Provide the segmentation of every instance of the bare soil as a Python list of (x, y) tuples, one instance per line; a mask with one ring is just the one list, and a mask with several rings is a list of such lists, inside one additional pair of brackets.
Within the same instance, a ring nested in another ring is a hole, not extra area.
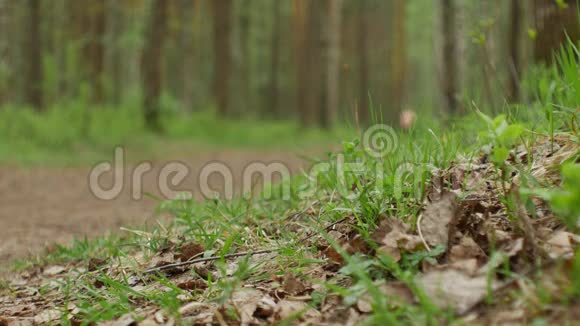
[[(122, 192), (118, 197), (112, 200), (102, 200), (93, 195), (88, 184), (90, 167), (32, 167), (0, 166), (0, 262), (5, 263), (10, 260), (41, 252), (45, 247), (56, 243), (65, 244), (76, 238), (92, 237), (110, 232), (120, 232), (120, 226), (137, 226), (150, 225), (162, 217), (155, 215), (155, 209), (160, 202), (145, 195), (139, 200), (134, 200), (131, 194), (130, 182), (125, 182)], [(226, 150), (220, 151), (199, 153), (193, 156), (176, 157), (176, 160), (186, 164), (190, 169), (188, 177), (180, 184), (170, 189), (174, 190), (193, 191), (195, 199), (202, 199), (198, 183), (199, 173), (203, 166), (212, 162), (221, 162), (230, 167), (234, 178), (234, 189), (241, 189), (242, 174), (247, 164), (258, 161), (266, 163), (283, 162), (294, 174), (308, 164), (295, 153), (279, 151), (260, 151)], [(168, 161), (151, 161), (153, 169), (143, 176), (143, 191), (162, 197), (158, 184), (159, 172)], [(223, 183), (222, 178), (217, 175), (212, 175), (209, 180), (211, 187), (219, 188)], [(124, 168), (126, 181), (136, 163), (130, 163)], [(103, 175), (103, 188), (112, 180), (111, 175)]]

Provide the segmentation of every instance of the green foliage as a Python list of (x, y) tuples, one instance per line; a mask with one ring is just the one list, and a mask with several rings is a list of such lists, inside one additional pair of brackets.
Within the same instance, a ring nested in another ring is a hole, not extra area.
[(528, 192), (536, 194), (549, 202), (552, 209), (564, 222), (569, 229), (574, 230), (580, 228), (580, 164), (574, 163), (569, 163), (562, 166), (561, 172), (563, 179), (561, 187), (553, 189), (536, 189)]
[(191, 152), (191, 145), (200, 148), (212, 146), (227, 147), (277, 148), (283, 147), (289, 150), (303, 149), (305, 145), (313, 146), (333, 143), (354, 133), (351, 129), (343, 127), (328, 131), (317, 129), (302, 129), (296, 123), (285, 121), (268, 121), (223, 119), (219, 118), (212, 112), (204, 111), (186, 114), (173, 111), (175, 104), (166, 99), (162, 117), (165, 134), (159, 135), (152, 133), (145, 128), (140, 109), (140, 103), (137, 98), (119, 107), (90, 105), (83, 97), (48, 108), (47, 112), (40, 114), (32, 109), (14, 106), (7, 106), (0, 108), (0, 138), (8, 141), (0, 142), (0, 162), (35, 163), (90, 163), (109, 158), (115, 146), (122, 145), (134, 152), (139, 156), (159, 156), (167, 151), (169, 143), (179, 148), (187, 147)]

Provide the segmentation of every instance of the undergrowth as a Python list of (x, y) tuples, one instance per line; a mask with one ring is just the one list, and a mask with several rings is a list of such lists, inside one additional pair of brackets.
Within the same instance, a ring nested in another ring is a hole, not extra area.
[[(201, 203), (188, 200), (178, 200), (162, 203), (160, 209), (176, 216), (171, 223), (154, 229), (129, 231), (127, 236), (77, 242), (68, 248), (61, 247), (35, 262), (28, 261), (26, 269), (58, 264), (70, 264), (61, 282), (51, 282), (41, 291), (66, 303), (58, 306), (60, 322), (67, 323), (79, 320), (86, 324), (118, 318), (130, 313), (137, 320), (149, 318), (157, 312), (179, 323), (191, 323), (191, 316), (231, 324), (253, 320), (284, 323), (332, 318), (343, 324), (350, 318), (373, 325), (398, 324), (434, 324), (458, 321), (482, 305), (486, 307), (480, 318), (490, 317), (484, 312), (502, 308), (501, 297), (493, 282), (517, 279), (527, 284), (537, 299), (526, 312), (526, 322), (540, 322), (553, 317), (546, 312), (556, 305), (565, 310), (578, 304), (580, 290), (580, 257), (577, 245), (573, 246), (571, 263), (564, 262), (550, 252), (540, 256), (543, 232), (551, 232), (546, 239), (561, 231), (578, 235), (580, 194), (577, 109), (580, 105), (580, 74), (577, 48), (570, 46), (559, 55), (559, 66), (545, 71), (542, 79), (525, 83), (536, 99), (531, 105), (506, 106), (502, 115), (490, 117), (473, 104), (472, 113), (439, 127), (425, 128), (420, 124), (390, 140), (397, 146), (386, 155), (375, 157), (361, 143), (363, 137), (343, 143), (342, 150), (314, 164), (323, 170), (313, 181), (307, 173), (289, 180), (291, 193), (286, 199), (283, 185), (270, 185), (272, 195), (247, 195), (231, 201), (211, 199)], [(462, 226), (462, 236), (473, 238), (485, 253), (485, 275), (488, 288), (482, 298), (464, 310), (439, 305), (420, 281), (430, 265), (444, 265), (452, 253), (447, 245), (428, 247), (426, 242), (415, 247), (389, 247), (377, 234), (399, 229), (403, 240), (413, 241), (423, 237), (418, 228), (420, 217), (428, 218), (429, 206), (439, 201), (432, 196), (446, 189), (458, 192), (458, 201), (493, 208), (480, 215), (470, 206), (462, 206), (474, 216), (503, 224), (493, 229), (494, 235), (481, 243), (471, 226)], [(561, 293), (543, 285), (541, 279), (556, 267), (561, 268), (551, 274), (566, 272), (565, 291)], [(279, 318), (260, 299), (266, 295), (299, 307)], [(162, 268), (174, 262), (206, 257), (212, 261), (182, 268)], [(396, 286), (409, 291), (414, 299), (410, 303), (386, 290)], [(482, 176), (474, 183), (466, 178), (454, 179), (450, 172), (460, 166), (466, 174)], [(45, 139), (51, 144), (72, 142), (79, 130), (63, 133), (60, 139)], [(192, 135), (185, 123), (175, 125), (174, 135)], [(110, 138), (119, 141), (141, 127), (136, 126)], [(501, 234), (511, 237), (507, 245), (512, 251), (500, 249)], [(20, 120), (34, 124), (34, 118), (18, 112)], [(517, 291), (508, 296), (526, 301), (528, 297)], [(245, 315), (244, 302), (254, 305), (250, 316)], [(340, 173), (346, 163), (357, 167)], [(18, 136), (25, 131), (14, 127), (11, 132)], [(241, 254), (237, 259), (227, 259), (230, 254)], [(270, 250), (260, 255), (253, 254), (258, 250)], [(550, 226), (536, 227), (547, 220)], [(192, 245), (200, 250), (188, 253)], [(16, 114), (8, 109), (1, 114)], [(108, 141), (92, 139), (96, 143)]]

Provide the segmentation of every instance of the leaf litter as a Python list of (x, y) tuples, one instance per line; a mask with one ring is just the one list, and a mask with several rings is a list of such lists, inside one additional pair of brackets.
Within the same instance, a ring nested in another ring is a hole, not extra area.
[[(555, 298), (572, 288), (571, 275), (580, 272), (578, 257), (579, 234), (565, 228), (544, 200), (534, 198), (525, 205), (517, 195), (513, 209), (509, 209), (505, 200), (518, 191), (522, 176), (517, 168), (509, 184), (500, 178), (485, 153), (474, 161), (460, 158), (447, 170), (434, 172), (417, 220), (381, 216), (370, 233), (362, 232), (354, 216), (347, 214), (319, 232), (304, 222), (326, 208), (318, 201), (276, 225), (263, 225), (263, 230), (283, 228), (285, 222), (290, 223), (298, 240), (293, 250), (299, 249), (308, 263), (301, 265), (281, 256), (275, 240), (259, 248), (248, 245), (244, 251), (222, 255), (200, 243), (176, 238), (152, 255), (139, 250), (126, 257), (93, 258), (88, 261), (34, 268), (13, 275), (0, 290), (0, 325), (29, 325), (59, 323), (64, 318), (77, 325), (92, 311), (80, 298), (100, 293), (100, 305), (108, 301), (106, 290), (123, 291), (129, 310), (106, 325), (165, 325), (186, 324), (255, 325), (287, 322), (308, 325), (357, 325), (376, 313), (377, 295), (386, 300), (391, 311), (412, 311), (426, 300), (439, 309), (448, 311), (462, 323), (496, 324), (505, 323), (528, 323), (537, 315), (554, 325), (580, 319), (579, 288), (566, 309), (556, 303), (541, 304), (547, 294)], [(514, 166), (522, 162), (532, 162), (531, 173), (539, 182), (558, 185), (561, 181), (556, 167), (578, 153), (575, 141), (564, 135), (557, 135), (555, 151), (549, 150), (548, 140), (541, 141), (531, 148), (517, 147), (505, 164)], [(369, 268), (386, 258), (400, 267), (416, 270), (412, 274), (389, 271), (386, 276), (372, 280), (373, 284), (356, 290), (358, 279), (348, 272), (355, 256), (365, 258), (368, 264), (355, 264), (357, 268)], [(166, 303), (153, 299), (170, 292), (173, 298)], [(535, 206), (536, 215), (530, 215), (528, 208), (530, 204)]]

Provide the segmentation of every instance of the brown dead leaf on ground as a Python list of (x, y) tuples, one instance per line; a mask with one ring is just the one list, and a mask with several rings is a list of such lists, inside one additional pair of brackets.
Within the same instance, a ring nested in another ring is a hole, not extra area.
[(46, 276), (53, 276), (64, 273), (68, 269), (63, 266), (53, 265), (55, 266), (50, 266), (46, 268), (43, 270), (43, 274)]
[(423, 212), (421, 222), (419, 226), (423, 237), (429, 245), (433, 246), (440, 245), (447, 246), (449, 241), (449, 232), (454, 220), (457, 207), (457, 195), (451, 192), (445, 192), (441, 194), (440, 198), (428, 204)]
[[(456, 313), (461, 314), (467, 311), (484, 297), (488, 289), (488, 281), (486, 275), (472, 277), (462, 272), (452, 269), (448, 269), (441, 271), (431, 271), (418, 277), (416, 281), (433, 303), (442, 308), (452, 308)], [(493, 280), (489, 288), (492, 289), (498, 286)]]
[(289, 294), (294, 296), (302, 294), (306, 291), (308, 287), (299, 279), (294, 276), (291, 272), (286, 272), (284, 276), (284, 277), (282, 285), (284, 291)]
[(180, 259), (182, 261), (186, 261), (205, 251), (205, 250), (202, 245), (192, 242), (188, 242), (190, 243), (183, 244), (179, 249), (180, 253), (175, 256), (176, 259)]
[(449, 261), (452, 263), (458, 261), (474, 258), (475, 259), (482, 262), (487, 256), (478, 244), (469, 236), (465, 236), (461, 238), (461, 239), (459, 244), (452, 246), (449, 252)]
[[(413, 293), (406, 284), (396, 281), (384, 283), (377, 286), (378, 290), (388, 299), (388, 304), (393, 307), (395, 307), (407, 304), (411, 304), (415, 303), (415, 298)], [(365, 293), (357, 300), (356, 307), (359, 312), (364, 313), (368, 313), (372, 312), (372, 298), (369, 293)]]
[(319, 320), (321, 313), (310, 306), (306, 302), (299, 301), (281, 300), (276, 306), (274, 315), (268, 320), (273, 323), (279, 323), (277, 322), (298, 318), (299, 321), (303, 321), (308, 320), (311, 324), (315, 320)]
[(402, 252), (413, 252), (423, 247), (420, 237), (416, 235), (409, 234), (409, 226), (400, 220), (392, 218), (385, 218), (372, 235), (372, 239), (376, 242), (379, 247), (377, 250), (382, 253), (387, 255), (397, 262), (401, 259)]
[(574, 243), (580, 243), (580, 237), (569, 232), (561, 230), (554, 233), (552, 235), (546, 242), (543, 248), (547, 254), (550, 258), (555, 259), (559, 257), (569, 256), (573, 255), (574, 251)]
[(205, 281), (204, 281), (200, 279), (198, 280), (193, 280), (182, 282), (177, 284), (177, 287), (181, 289), (190, 291), (199, 290), (205, 290), (208, 286)]
[(243, 288), (239, 290), (234, 292), (231, 299), (232, 302), (240, 316), (240, 320), (242, 325), (248, 325), (257, 323), (254, 314), (258, 306), (264, 295), (261, 291), (251, 288)]

